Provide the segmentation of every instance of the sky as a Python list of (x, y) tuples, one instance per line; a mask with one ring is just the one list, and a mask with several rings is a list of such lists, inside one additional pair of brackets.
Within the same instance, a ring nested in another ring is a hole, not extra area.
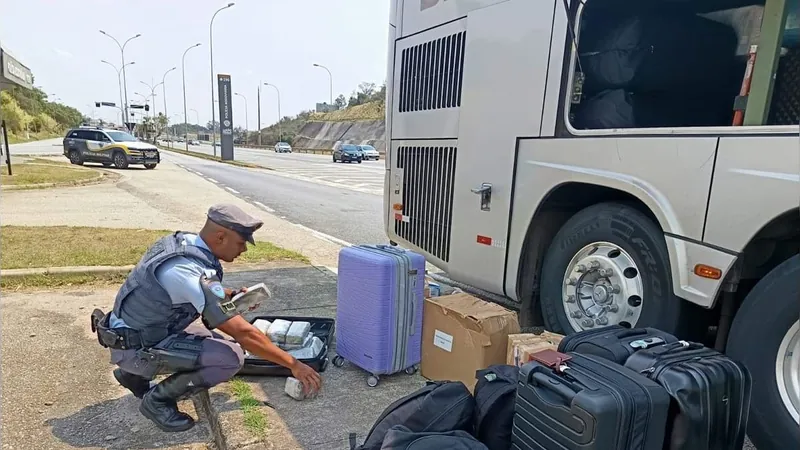
[[(121, 43), (140, 32), (141, 37), (131, 40), (125, 48), (126, 71), (128, 98), (131, 103), (143, 101), (135, 92), (149, 96), (152, 90), (141, 82), (153, 85), (161, 82), (166, 71), (178, 67), (165, 77), (167, 111), (172, 123), (183, 123), (181, 57), (187, 48), (197, 43), (202, 44), (186, 53), (185, 69), (188, 122), (206, 124), (211, 118), (211, 73), (209, 47), (209, 24), (215, 12), (229, 3), (223, 0), (6, 0), (15, 4), (13, 8), (3, 8), (0, 18), (0, 43), (16, 58), (32, 70), (36, 84), (56, 101), (75, 107), (88, 116), (118, 122), (119, 110), (110, 107), (94, 108), (94, 101), (120, 102), (120, 90), (116, 71), (101, 59), (121, 67), (120, 49), (114, 41), (98, 31), (103, 29)], [(237, 0), (235, 5), (218, 13), (213, 24), (213, 54), (215, 74), (231, 75), (233, 91), (246, 97), (233, 96), (234, 126), (243, 126), (247, 118), (247, 129), (257, 129), (257, 90), (260, 81), (274, 84), (280, 89), (281, 115), (286, 116), (314, 108), (317, 102), (330, 101), (330, 86), (328, 72), (311, 64), (318, 63), (329, 68), (333, 76), (334, 98), (340, 94), (348, 96), (362, 82), (384, 83), (387, 64), (389, 0)], [(278, 118), (276, 90), (264, 85), (261, 101), (261, 123), (265, 128)], [(157, 111), (164, 112), (164, 93), (159, 85), (154, 100)]]

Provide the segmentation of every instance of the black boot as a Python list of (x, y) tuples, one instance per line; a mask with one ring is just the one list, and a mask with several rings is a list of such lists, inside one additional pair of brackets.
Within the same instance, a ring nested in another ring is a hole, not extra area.
[(176, 432), (190, 430), (194, 425), (193, 418), (177, 410), (177, 401), (186, 394), (201, 386), (196, 373), (190, 372), (174, 374), (164, 380), (144, 395), (139, 410), (146, 417), (151, 420), (161, 429), (168, 432)]
[(118, 368), (113, 371), (114, 378), (119, 382), (119, 384), (131, 391), (134, 396), (141, 399), (147, 392), (150, 388), (150, 383), (147, 379), (131, 373), (123, 371), (124, 370)]

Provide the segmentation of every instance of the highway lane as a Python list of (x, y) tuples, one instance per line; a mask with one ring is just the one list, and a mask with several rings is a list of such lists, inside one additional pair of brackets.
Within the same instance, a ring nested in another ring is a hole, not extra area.
[(351, 190), (346, 188), (320, 184), (313, 181), (291, 178), (275, 174), (268, 170), (250, 169), (190, 157), (173, 153), (165, 153), (164, 160), (176, 163), (188, 170), (194, 172), (234, 194), (284, 219), (330, 236), (338, 240), (353, 244), (372, 244), (389, 242), (383, 230), (383, 196)]
[(62, 144), (63, 142), (63, 138), (51, 139), (10, 145), (11, 155), (25, 155), (46, 156), (63, 155), (63, 150)]

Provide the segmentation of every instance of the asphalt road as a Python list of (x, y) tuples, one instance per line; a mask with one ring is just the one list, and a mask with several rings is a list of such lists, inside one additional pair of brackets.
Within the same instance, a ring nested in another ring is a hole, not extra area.
[(365, 244), (386, 243), (388, 239), (383, 230), (383, 198), (379, 195), (354, 190), (345, 186), (341, 187), (319, 183), (313, 180), (298, 179), (264, 170), (242, 168), (172, 153), (163, 155), (164, 160), (173, 162), (212, 181), (232, 193), (284, 219), (352, 244)]
[(62, 143), (64, 138), (56, 138), (47, 140), (30, 142), (26, 143), (10, 145), (11, 149), (11, 155), (20, 154), (25, 154), (41, 156), (50, 155), (61, 155), (63, 151)]

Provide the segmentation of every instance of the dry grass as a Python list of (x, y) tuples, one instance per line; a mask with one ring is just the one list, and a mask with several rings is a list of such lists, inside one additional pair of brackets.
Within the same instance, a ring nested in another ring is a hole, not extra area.
[(20, 186), (50, 183), (58, 185), (65, 185), (84, 181), (96, 178), (99, 174), (96, 170), (85, 168), (72, 166), (62, 163), (50, 160), (38, 159), (34, 159), (26, 162), (12, 165), (12, 175), (8, 176), (8, 167), (4, 164), (0, 173), (0, 184)]
[(5, 292), (16, 291), (22, 291), (45, 288), (53, 289), (68, 288), (74, 286), (113, 287), (119, 287), (124, 281), (127, 275), (123, 273), (107, 273), (105, 274), (43, 274), (9, 277), (0, 276), (0, 289)]
[(376, 120), (381, 120), (385, 118), (385, 102), (381, 101), (375, 101), (327, 113), (315, 113), (311, 115), (311, 120), (316, 121), (328, 121), (332, 122), (347, 121)]
[[(0, 230), (0, 248), (2, 248), (2, 259), (0, 267), (6, 269), (81, 266), (122, 266), (136, 264), (148, 247), (159, 238), (171, 232), (166, 230), (124, 229), (61, 226), (45, 227), (3, 226)], [(256, 246), (250, 246), (247, 251), (235, 261), (241, 263), (255, 263), (288, 260), (307, 262), (307, 258), (295, 252), (281, 248), (267, 242), (258, 242)]]

